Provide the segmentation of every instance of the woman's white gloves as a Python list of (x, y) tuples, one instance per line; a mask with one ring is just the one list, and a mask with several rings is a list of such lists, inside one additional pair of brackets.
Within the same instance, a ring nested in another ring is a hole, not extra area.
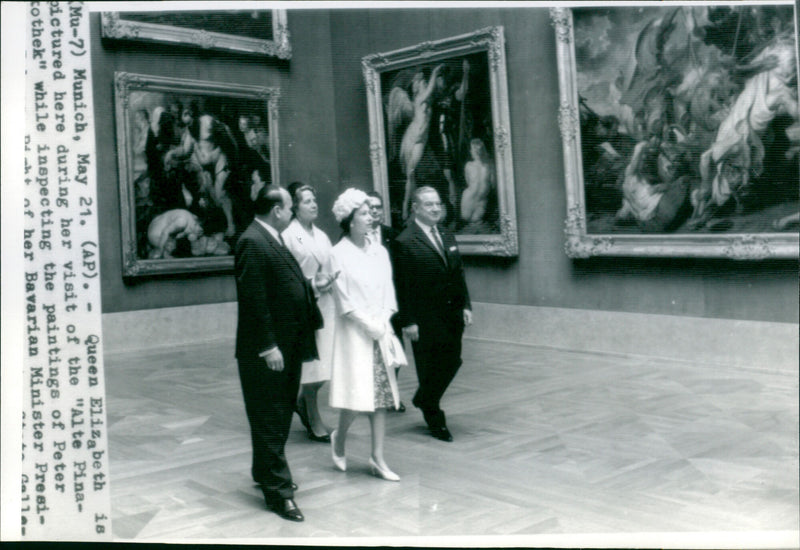
[(373, 340), (378, 340), (383, 337), (387, 329), (387, 323), (379, 320), (371, 316), (358, 311), (351, 311), (345, 315), (354, 322)]

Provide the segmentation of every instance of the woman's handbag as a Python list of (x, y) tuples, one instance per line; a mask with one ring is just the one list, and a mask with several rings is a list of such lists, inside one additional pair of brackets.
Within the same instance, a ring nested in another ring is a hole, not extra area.
[(395, 335), (393, 331), (389, 328), (379, 342), (380, 347), (387, 367), (397, 369), (403, 366), (407, 366), (408, 362), (404, 352), (403, 347), (399, 340)]

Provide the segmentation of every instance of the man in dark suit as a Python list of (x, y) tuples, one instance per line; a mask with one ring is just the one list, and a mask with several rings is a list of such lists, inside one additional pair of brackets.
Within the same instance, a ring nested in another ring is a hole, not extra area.
[[(379, 242), (387, 249), (394, 274), (395, 270), (394, 263), (394, 242), (399, 234), (399, 231), (382, 223), (384, 216), (384, 209), (382, 196), (376, 191), (371, 191), (367, 193), (370, 206), (370, 212), (373, 218), (373, 224), (372, 233), (369, 237), (375, 242)], [(392, 327), (397, 336), (402, 340), (402, 327), (399, 325), (396, 314), (391, 320)], [(405, 412), (406, 408), (401, 400), (398, 406), (390, 408), (389, 411)], [(399, 375), (399, 366), (396, 370), (396, 375)]]
[(398, 318), (404, 333), (412, 342), (419, 384), (413, 402), (422, 412), (432, 436), (444, 441), (453, 441), (439, 402), (461, 364), (461, 340), (464, 328), (472, 323), (471, 305), (465, 279), (462, 261), (453, 235), (437, 227), (444, 214), (441, 200), (436, 190), (431, 187), (419, 187), (411, 200), (414, 219), (395, 240), (396, 283), (399, 306)]
[[(250, 425), (253, 451), (252, 476), (261, 487), (268, 507), (282, 517), (294, 521), (303, 521), (303, 516), (293, 499), (295, 489), (284, 451), (299, 385), (302, 361), (317, 357), (314, 331), (322, 326), (322, 319), (316, 304), (311, 284), (304, 276), (295, 259), (282, 243), (280, 232), (287, 227), (291, 218), (292, 201), (287, 191), (276, 185), (268, 185), (259, 190), (254, 202), (255, 218), (238, 240), (235, 250), (235, 272), (238, 301), (238, 322), (236, 344), (236, 355), (247, 415)], [(331, 281), (322, 276), (313, 283), (322, 288)]]
[(370, 205), (370, 212), (373, 217), (373, 234), (389, 252), (390, 260), (393, 261), (394, 241), (399, 234), (399, 231), (382, 223), (384, 216), (384, 209), (382, 196), (377, 191), (371, 191), (367, 193)]

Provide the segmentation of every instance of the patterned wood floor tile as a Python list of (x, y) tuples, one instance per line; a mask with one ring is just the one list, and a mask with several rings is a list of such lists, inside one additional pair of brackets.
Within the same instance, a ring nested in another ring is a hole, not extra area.
[[(792, 374), (672, 361), (661, 358), (584, 353), (466, 339), (463, 366), (443, 401), (455, 442), (446, 444), (430, 437), (410, 399), (417, 385), (413, 368), (402, 369), (398, 383), (409, 412), (388, 416), (386, 461), (403, 479), (395, 484), (371, 476), (367, 463), (370, 452), (369, 424), (365, 418), (356, 419), (347, 442), (348, 472), (334, 470), (328, 445), (311, 442), (295, 418), (286, 453), (299, 489), (295, 497), (307, 517), (303, 524), (289, 523), (266, 511), (262, 495), (250, 478), (250, 439), (231, 343), (107, 356), (106, 375), (112, 482), (113, 532), (118, 539), (161, 540), (353, 537), (739, 531), (796, 531), (798, 527), (798, 377)], [(327, 406), (327, 387), (319, 397), (326, 422), (335, 427), (337, 413)]]

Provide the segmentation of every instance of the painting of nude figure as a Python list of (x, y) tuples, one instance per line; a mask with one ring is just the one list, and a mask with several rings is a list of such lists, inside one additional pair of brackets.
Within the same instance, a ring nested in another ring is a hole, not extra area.
[(123, 249), (123, 274), (127, 277), (148, 275), (227, 270), (233, 267), (232, 250), (238, 236), (253, 219), (252, 199), (260, 186), (278, 180), (277, 152), (276, 89), (123, 73), (116, 73), (117, 134)]
[(430, 186), (438, 191), (445, 211), (444, 225), (455, 233), (462, 253), (471, 254), (513, 256), (517, 255), (516, 228), (510, 146), (503, 32), (501, 27), (492, 27), (474, 33), (365, 57), (362, 62), (368, 91), (374, 187), (387, 199), (386, 222), (400, 229), (410, 220), (412, 195), (417, 187)]
[(575, 258), (596, 255), (715, 256), (749, 259), (797, 257), (800, 202), (800, 114), (798, 110), (797, 51), (793, 5), (746, 4), (741, 2), (729, 5), (675, 6), (633, 6), (557, 8), (550, 11), (556, 32), (560, 82), (562, 138), (567, 166), (568, 215), (566, 252)]

